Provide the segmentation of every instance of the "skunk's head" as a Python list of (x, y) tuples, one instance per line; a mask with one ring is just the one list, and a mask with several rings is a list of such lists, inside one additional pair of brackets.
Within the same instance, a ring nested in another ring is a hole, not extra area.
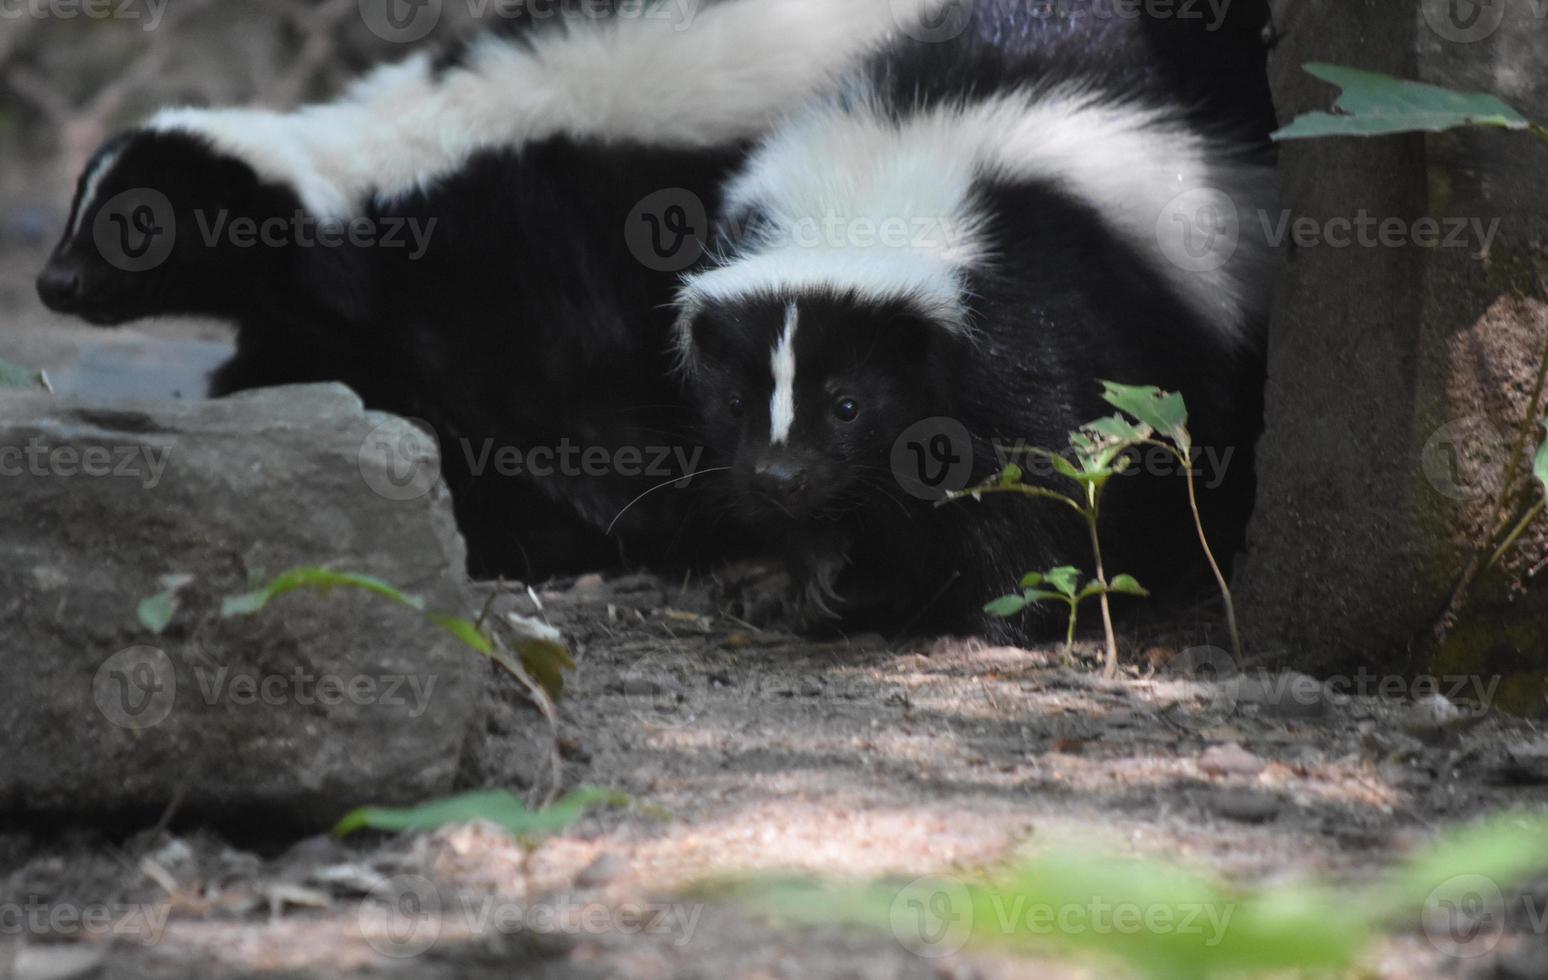
[(899, 436), (913, 424), (940, 411), (932, 350), (947, 339), (925, 313), (904, 299), (872, 299), (857, 293), (818, 292), (804, 295), (762, 294), (728, 300), (695, 302), (679, 320), (679, 342), (688, 383), (698, 403), (708, 442), (731, 466), (733, 484), (745, 509), (762, 518), (802, 521), (835, 517), (876, 501), (902, 498), (890, 469), (891, 452)]
[(39, 297), (51, 310), (79, 316), (96, 325), (110, 326), (153, 315), (183, 313), (221, 315), (233, 304), (233, 283), (228, 271), (232, 247), (210, 232), (237, 217), (283, 212), (283, 190), (261, 183), (254, 170), (244, 162), (216, 151), (207, 140), (189, 133), (140, 129), (115, 137), (100, 148), (80, 177), (65, 233), (36, 281)]

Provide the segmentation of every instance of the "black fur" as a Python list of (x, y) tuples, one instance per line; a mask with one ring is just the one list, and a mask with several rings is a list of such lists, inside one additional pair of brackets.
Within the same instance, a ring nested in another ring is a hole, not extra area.
[[(1016, 641), (1051, 624), (1046, 606), (1018, 622), (987, 617), (984, 602), (1012, 590), (1023, 573), (1068, 564), (1092, 569), (1090, 542), (1079, 516), (1055, 503), (995, 495), (940, 507), (903, 492), (892, 453), (900, 435), (916, 422), (941, 416), (961, 421), (971, 436), (972, 482), (986, 480), (1005, 462), (995, 446), (1024, 445), (1064, 449), (1069, 432), (1114, 410), (1101, 400), (1098, 378), (1183, 392), (1197, 445), (1232, 454), (1223, 485), (1204, 495), (1216, 553), (1229, 557), (1239, 547), (1253, 494), (1252, 448), (1260, 426), (1263, 365), (1258, 344), (1229, 342), (1185, 304), (1154, 264), (1108, 230), (1096, 210), (1055, 186), (983, 179), (977, 186), (979, 210), (994, 217), (987, 236), (993, 260), (974, 271), (965, 287), (974, 328), (971, 337), (929, 321), (905, 299), (892, 304), (820, 289), (802, 296), (753, 293), (736, 302), (692, 305), (690, 371), (711, 446), (731, 461), (735, 499), (742, 517), (788, 554), (808, 612), (836, 611), (847, 627), (986, 634)], [(1017, 4), (979, 4), (973, 29), (955, 43), (900, 43), (868, 68), (874, 89), (901, 116), (925, 106), (992, 93), (1029, 82), (1080, 81), (1101, 91), (1158, 102), (1178, 92), (1202, 130), (1236, 133), (1243, 156), (1262, 152), (1273, 115), (1262, 80), (1263, 48), (1251, 31), (1220, 42), (1216, 61), (1195, 61), (1189, 86), (1176, 78), (1211, 43), (1193, 38), (1186, 50), (1164, 43), (1150, 22), (1055, 23), (1028, 17)], [(1205, 567), (1187, 510), (1184, 480), (1140, 473), (1116, 479), (1103, 502), (1108, 573), (1129, 572), (1164, 596), (1193, 595)], [(795, 425), (785, 445), (770, 445), (771, 358), (792, 300), (797, 300)], [(1210, 75), (1224, 64), (1243, 76), (1234, 81)], [(747, 239), (727, 238), (730, 265)], [(1069, 492), (1074, 485), (1047, 475), (1038, 480)], [(732, 215), (729, 224), (744, 229), (755, 215)], [(1222, 84), (1214, 101), (1194, 98)]]
[[(424, 420), (435, 429), (474, 575), (529, 579), (631, 563), (690, 561), (699, 542), (714, 539), (697, 516), (697, 489), (666, 488), (623, 512), (632, 499), (664, 481), (661, 475), (499, 475), (486, 449), (668, 447), (691, 457), (689, 410), (670, 372), (666, 351), (674, 276), (637, 261), (626, 243), (625, 224), (637, 202), (662, 188), (691, 188), (714, 208), (717, 184), (738, 154), (552, 140), (514, 150), (485, 152), (428, 190), (370, 207), (364, 216), (380, 231), (397, 222), (435, 223), (422, 256), (407, 247), (236, 246), (223, 234), (211, 241), (200, 231), (216, 218), (293, 218), (302, 209), (291, 189), (261, 181), (245, 163), (223, 156), (199, 137), (138, 131), (118, 138), (102, 151), (117, 154), (75, 239), (61, 242), (42, 277), (79, 276), (76, 293), (44, 295), (53, 307), (106, 326), (152, 315), (189, 314), (227, 319), (237, 325), (237, 353), (210, 380), (213, 396), (261, 386), (339, 380), (359, 392), (367, 406)], [(134, 187), (165, 192), (175, 210), (176, 245), (170, 259), (148, 271), (126, 272), (107, 262), (92, 239), (97, 208)]]

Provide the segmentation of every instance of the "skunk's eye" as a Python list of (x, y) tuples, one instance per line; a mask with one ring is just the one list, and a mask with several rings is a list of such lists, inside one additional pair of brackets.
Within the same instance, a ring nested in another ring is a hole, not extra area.
[(732, 416), (738, 418), (742, 417), (745, 411), (745, 402), (739, 395), (733, 395), (727, 401), (727, 409)]
[(837, 419), (845, 423), (852, 422), (856, 419), (859, 413), (859, 405), (853, 398), (842, 398), (834, 404), (834, 414)]

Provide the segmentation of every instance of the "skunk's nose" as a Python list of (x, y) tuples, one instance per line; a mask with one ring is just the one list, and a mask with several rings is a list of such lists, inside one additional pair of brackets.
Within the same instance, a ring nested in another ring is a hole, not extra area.
[(757, 488), (763, 492), (777, 499), (787, 499), (793, 497), (805, 488), (807, 480), (806, 470), (802, 467), (785, 461), (774, 460), (757, 463), (754, 472), (754, 481)]
[(82, 274), (78, 265), (66, 261), (52, 260), (38, 277), (36, 284), (39, 296), (45, 305), (58, 312), (73, 312), (78, 305), (82, 295)]

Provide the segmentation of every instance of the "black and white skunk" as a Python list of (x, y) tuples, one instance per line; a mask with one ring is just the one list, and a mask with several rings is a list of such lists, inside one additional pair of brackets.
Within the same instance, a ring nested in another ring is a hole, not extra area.
[[(997, 0), (977, 4), (966, 32), (949, 42), (902, 41), (763, 141), (725, 189), (721, 254), (711, 268), (687, 276), (679, 294), (678, 349), (712, 447), (730, 461), (736, 502), (745, 520), (785, 546), (804, 595), (804, 613), (835, 611), (849, 625), (1019, 637), (1031, 623), (1006, 623), (983, 614), (985, 601), (1012, 590), (1023, 573), (1069, 564), (1091, 568), (1090, 547), (1081, 521), (1059, 506), (1003, 495), (939, 507), (905, 491), (909, 454), (895, 455), (907, 431), (925, 432), (919, 450), (966, 461), (958, 487), (992, 476), (1005, 460), (996, 447), (1023, 445), (1062, 449), (1070, 431), (1107, 414), (1098, 378), (1182, 391), (1191, 410), (1194, 439), (1230, 460), (1222, 485), (1208, 496), (1217, 551), (1231, 554), (1252, 501), (1251, 450), (1259, 425), (1269, 249), (1250, 234), (1272, 190), (1266, 137), (1272, 125), (1258, 24), (1214, 34), (1148, 18), (1105, 20)], [(1107, 493), (1104, 522), (1109, 571), (1131, 572), (1155, 590), (1187, 579), (1201, 564), (1175, 467), (1170, 475), (1121, 478)]]
[(702, 538), (681, 493), (656, 494), (626, 511), (626, 504), (664, 479), (658, 468), (636, 478), (594, 471), (503, 477), (489, 472), (502, 451), (569, 446), (605, 452), (669, 449), (674, 478), (701, 461), (685, 439), (687, 407), (668, 367), (675, 273), (630, 249), (625, 227), (643, 200), (671, 188), (714, 209), (720, 183), (751, 140), (938, 0), (706, 0), (687, 6), (688, 20), (641, 16), (577, 16), (485, 34), (442, 59), (425, 52), (370, 74), (338, 101), (285, 114), (254, 110), (171, 109), (101, 147), (80, 179), (65, 235), (37, 282), (46, 305), (105, 326), (167, 313), (212, 316), (237, 324), (237, 354), (210, 379), (213, 396), (261, 386), (337, 379), (355, 388), (368, 406), (426, 420), (435, 426), (474, 574), (534, 577), (614, 565), (622, 546), (635, 561), (671, 554), (678, 539)]

